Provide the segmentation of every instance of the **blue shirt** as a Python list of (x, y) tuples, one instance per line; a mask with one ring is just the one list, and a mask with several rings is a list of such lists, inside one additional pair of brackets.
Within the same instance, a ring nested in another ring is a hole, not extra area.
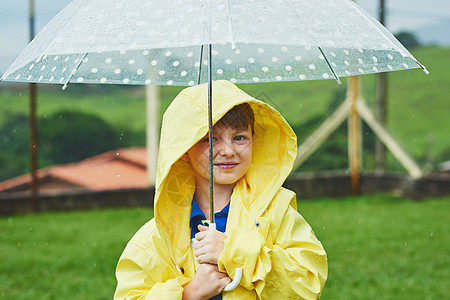
[[(191, 238), (195, 238), (195, 234), (199, 232), (198, 225), (201, 224), (206, 226), (210, 225), (206, 222), (207, 219), (202, 211), (199, 206), (195, 199), (193, 199), (192, 203), (190, 220), (191, 234)], [(225, 232), (226, 228), (228, 214), (229, 210), (230, 202), (220, 211), (214, 213), (214, 216), (216, 224), (216, 229), (221, 232)], [(221, 293), (209, 299), (211, 300), (222, 300), (222, 295)]]

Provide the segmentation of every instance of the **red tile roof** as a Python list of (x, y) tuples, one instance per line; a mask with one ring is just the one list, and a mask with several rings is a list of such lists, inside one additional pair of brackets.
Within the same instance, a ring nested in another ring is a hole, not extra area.
[[(59, 185), (62, 190), (74, 189), (82, 189), (92, 191), (144, 188), (149, 187), (149, 180), (146, 169), (147, 161), (147, 153), (145, 148), (131, 148), (127, 149), (120, 149), (95, 156), (76, 163), (57, 165), (44, 169), (38, 170), (37, 174), (40, 184), (44, 182), (53, 182), (53, 186)], [(11, 192), (18, 190), (28, 189), (31, 182), (31, 175), (27, 174), (0, 183), (0, 192)]]

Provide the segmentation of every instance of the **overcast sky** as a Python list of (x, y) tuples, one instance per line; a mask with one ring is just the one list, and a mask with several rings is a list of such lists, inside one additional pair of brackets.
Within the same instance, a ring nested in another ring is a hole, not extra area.
[[(391, 32), (395, 33), (404, 30), (413, 31), (419, 28), (437, 24), (450, 20), (450, 0), (385, 0), (386, 6), (386, 26)], [(0, 0), (0, 73), (1, 75), (28, 43), (28, 1), (24, 0)], [(36, 20), (36, 33), (40, 30), (62, 9), (72, 0), (35, 0)], [(378, 19), (378, 12), (379, 0), (357, 0), (357, 4), (374, 16)]]

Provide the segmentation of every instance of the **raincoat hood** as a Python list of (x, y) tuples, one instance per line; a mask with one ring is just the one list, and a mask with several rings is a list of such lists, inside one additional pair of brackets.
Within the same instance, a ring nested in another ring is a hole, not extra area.
[[(195, 180), (193, 171), (189, 163), (180, 159), (187, 151), (207, 134), (208, 130), (207, 96), (208, 90), (207, 83), (185, 89), (175, 98), (165, 113), (163, 119), (156, 182), (155, 205), (155, 222), (169, 235), (169, 239), (174, 246), (182, 251), (188, 244), (179, 234), (190, 230), (188, 223), (183, 221), (189, 214), (195, 189)], [(250, 96), (229, 81), (214, 81), (213, 86), (213, 120), (214, 124), (232, 108), (237, 105), (244, 103), (250, 104), (255, 116), (254, 134), (252, 148), (253, 149), (251, 166), (245, 175), (238, 182), (234, 188), (231, 205), (234, 199), (240, 199), (246, 208), (257, 214), (262, 214), (270, 204), (290, 172), (296, 155), (297, 146), (296, 137), (292, 129), (280, 114), (268, 105)], [(183, 237), (189, 236), (183, 233)]]

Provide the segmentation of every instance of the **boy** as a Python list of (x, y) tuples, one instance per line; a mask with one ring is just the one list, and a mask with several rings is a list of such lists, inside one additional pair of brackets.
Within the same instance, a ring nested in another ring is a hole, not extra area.
[[(317, 299), (320, 295), (327, 276), (326, 253), (307, 223), (297, 212), (295, 194), (281, 187), (292, 168), (297, 148), (295, 134), (282, 117), (268, 105), (254, 99), (228, 81), (215, 81), (213, 85), (213, 150), (214, 189), (217, 231), (207, 231), (205, 216), (209, 216), (209, 161), (207, 131), (207, 86), (203, 85), (187, 88), (176, 97), (164, 115), (162, 128), (155, 198), (155, 217), (138, 231), (128, 244), (119, 261), (116, 274), (118, 281), (115, 299), (209, 299), (215, 297), (226, 299)], [(222, 292), (224, 288), (234, 277), (235, 267), (244, 269), (240, 285), (232, 291)], [(200, 241), (192, 249), (190, 244), (191, 235)]]

